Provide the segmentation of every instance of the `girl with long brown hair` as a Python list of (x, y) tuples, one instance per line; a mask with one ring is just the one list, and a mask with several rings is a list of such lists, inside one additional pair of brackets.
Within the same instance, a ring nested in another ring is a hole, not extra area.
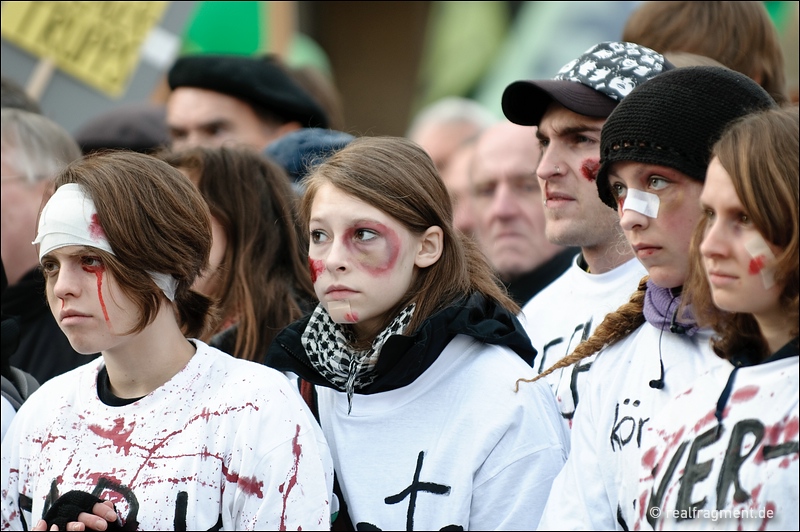
[[(799, 412), (798, 333), (798, 242), (800, 235), (798, 216), (798, 177), (800, 134), (797, 106), (750, 115), (732, 125), (715, 146), (700, 199), (704, 215), (695, 232), (692, 248), (692, 267), (685, 289), (697, 322), (714, 329), (713, 348), (717, 355), (732, 362), (735, 368), (722, 367), (708, 373), (673, 397), (651, 422), (643, 435), (641, 466), (634, 469), (633, 497), (643, 502), (634, 515), (636, 529), (692, 529), (709, 520), (706, 514), (716, 511), (730, 530), (747, 523), (771, 530), (797, 530), (800, 477), (798, 470), (797, 428)], [(693, 459), (692, 449), (702, 450), (702, 460)]]
[(518, 374), (533, 376), (531, 364), (535, 353), (515, 314), (520, 310), (508, 297), (474, 243), (454, 229), (452, 205), (445, 186), (428, 155), (416, 143), (397, 137), (363, 137), (355, 140), (314, 170), (305, 180), (300, 218), (309, 235), (308, 259), (319, 304), (311, 315), (291, 325), (273, 341), (266, 363), (313, 384), (321, 425), (331, 444), (337, 478), (352, 523), (360, 530), (535, 529), (549, 485), (565, 460), (565, 434), (552, 393), (544, 382), (514, 393)]

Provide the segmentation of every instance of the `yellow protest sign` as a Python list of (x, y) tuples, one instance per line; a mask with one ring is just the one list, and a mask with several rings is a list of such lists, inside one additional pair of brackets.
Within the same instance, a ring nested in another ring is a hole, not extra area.
[(93, 2), (89, 1), (16, 1), (3, 3), (0, 29), (4, 38), (21, 48), (43, 59), (52, 61), (58, 68), (112, 97), (117, 97), (121, 95), (138, 63), (140, 47), (154, 25), (161, 19), (168, 2), (160, 1)]

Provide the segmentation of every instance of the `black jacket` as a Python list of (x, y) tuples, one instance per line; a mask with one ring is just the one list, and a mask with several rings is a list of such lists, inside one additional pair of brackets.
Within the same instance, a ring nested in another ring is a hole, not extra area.
[(17, 284), (8, 286), (2, 295), (2, 315), (15, 317), (19, 320), (20, 334), (19, 343), (14, 354), (10, 357), (10, 365), (31, 374), (40, 384), (54, 377), (87, 363), (98, 355), (82, 355), (73, 350), (67, 338), (59, 327), (48, 306), (45, 294), (45, 282), (41, 271), (36, 268), (28, 272)]
[[(488, 344), (508, 346), (532, 367), (536, 352), (516, 316), (480, 294), (476, 293), (462, 299), (435, 314), (425, 321), (412, 336), (393, 335), (384, 344), (376, 366), (377, 377), (371, 384), (357, 391), (362, 394), (373, 394), (403, 387), (411, 383), (429, 368), (453, 337), (461, 333)], [(311, 383), (336, 389), (340, 388), (326, 381), (312, 366), (301, 342), (301, 337), (310, 319), (310, 314), (285, 328), (274, 340), (266, 355), (265, 364), (278, 370), (292, 372)]]

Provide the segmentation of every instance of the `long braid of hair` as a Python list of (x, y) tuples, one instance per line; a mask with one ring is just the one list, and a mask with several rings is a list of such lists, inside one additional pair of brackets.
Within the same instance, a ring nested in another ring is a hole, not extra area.
[(631, 296), (629, 301), (621, 306), (615, 311), (606, 315), (604, 319), (597, 327), (590, 337), (576, 346), (575, 350), (532, 379), (518, 379), (516, 383), (516, 391), (518, 391), (520, 382), (534, 382), (548, 375), (561, 368), (567, 367), (598, 352), (603, 349), (616, 343), (625, 338), (645, 322), (643, 311), (646, 287), (649, 276), (644, 276), (640, 281), (637, 289)]

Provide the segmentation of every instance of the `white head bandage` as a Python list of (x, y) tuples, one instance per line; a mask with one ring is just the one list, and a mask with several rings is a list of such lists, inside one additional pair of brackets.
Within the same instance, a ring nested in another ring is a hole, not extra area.
[[(39, 222), (37, 235), (33, 245), (40, 244), (39, 261), (45, 255), (57, 249), (68, 246), (84, 246), (93, 247), (115, 255), (102, 227), (101, 227), (93, 201), (78, 184), (70, 183), (59, 187), (42, 210)], [(177, 282), (170, 274), (148, 272), (155, 283), (165, 294), (170, 301), (174, 301)]]
[(90, 246), (114, 254), (112, 249), (99, 222), (95, 206), (92, 199), (88, 196), (78, 184), (71, 183), (60, 186), (43, 208), (39, 221), (37, 237), (32, 244), (40, 244), (39, 259), (56, 249), (67, 246)]
[(626, 210), (632, 210), (651, 218), (657, 218), (660, 201), (657, 195), (635, 189), (628, 189), (623, 205), (623, 212)]

